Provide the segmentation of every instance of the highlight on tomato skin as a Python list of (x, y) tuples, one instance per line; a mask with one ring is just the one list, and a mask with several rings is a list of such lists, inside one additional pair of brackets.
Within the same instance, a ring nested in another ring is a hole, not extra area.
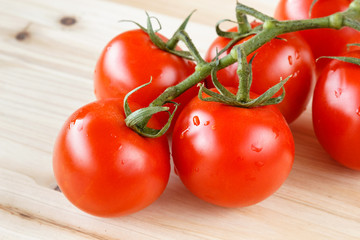
[[(279, 36), (280, 39), (274, 39), (261, 47), (253, 53), (248, 56), (248, 62), (256, 54), (252, 62), (252, 75), (253, 79), (251, 89), (251, 91), (261, 95), (272, 86), (278, 83), (280, 80), (292, 75), (292, 76), (284, 86), (286, 94), (284, 99), (281, 103), (277, 105), (289, 124), (295, 121), (305, 110), (310, 100), (316, 79), (315, 72), (315, 61), (309, 47), (299, 34), (295, 33), (290, 33)], [(237, 87), (239, 80), (237, 74), (237, 63), (218, 71), (217, 75), (220, 81), (224, 86), (233, 87)], [(231, 40), (223, 37), (217, 37), (210, 46), (204, 59), (209, 62), (214, 59), (218, 51), (224, 48)], [(214, 87), (211, 79), (209, 76), (206, 80), (207, 87)], [(237, 45), (249, 40), (252, 36), (250, 36), (236, 43)], [(220, 58), (230, 53), (232, 47), (220, 56)], [(231, 32), (237, 31), (237, 27), (227, 30)], [(252, 22), (253, 27), (260, 23)], [(280, 91), (277, 95), (278, 97), (281, 93)]]
[[(360, 73), (360, 66), (354, 64), (332, 59), (320, 75), (315, 88), (312, 105), (312, 116), (314, 131), (319, 142), (328, 154), (335, 160), (341, 164), (349, 168), (360, 171), (360, 88), (360, 83), (359, 79)], [(360, 50), (347, 52), (344, 56), (349, 57), (360, 58)]]
[(230, 106), (221, 103), (201, 101), (196, 97), (184, 108), (175, 125), (172, 140), (172, 154), (176, 173), (184, 184), (193, 194), (207, 202), (224, 207), (243, 207), (255, 204), (267, 198), (280, 188), (287, 178), (291, 170), (294, 159), (294, 141), (289, 127), (281, 113), (275, 106), (257, 107), (249, 109)]
[[(107, 99), (93, 102), (81, 107), (68, 118), (58, 135), (53, 152), (53, 171), (59, 187), (68, 200), (80, 209), (92, 215), (104, 217), (111, 217), (127, 215), (139, 211), (154, 202), (163, 192), (168, 182), (170, 171), (170, 153), (167, 139), (163, 137), (153, 139), (140, 136), (125, 125), (124, 120), (124, 113), (122, 109), (122, 99)], [(151, 119), (150, 126), (157, 127), (160, 125)]]

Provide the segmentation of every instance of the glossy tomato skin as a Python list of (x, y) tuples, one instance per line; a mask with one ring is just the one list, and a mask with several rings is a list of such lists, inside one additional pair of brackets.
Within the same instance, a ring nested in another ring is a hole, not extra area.
[[(321, 56), (338, 56), (347, 51), (347, 44), (360, 42), (360, 32), (357, 31), (348, 27), (345, 27), (339, 30), (329, 29), (317, 29), (302, 31), (299, 32), (308, 43), (312, 50), (315, 60)], [(318, 0), (314, 5), (311, 12), (311, 18), (309, 14), (310, 7), (313, 0), (280, 0), (275, 11), (275, 18), (282, 20), (293, 20), (315, 18), (328, 16), (336, 12), (345, 11), (353, 0)], [(317, 71), (319, 75), (322, 70), (329, 61), (322, 59), (317, 62)]]
[[(293, 33), (281, 35), (280, 38), (287, 40), (274, 39), (255, 51), (256, 55), (252, 63), (253, 79), (251, 90), (257, 94), (261, 94), (279, 82), (281, 78), (284, 79), (292, 74), (292, 78), (285, 84), (286, 95), (282, 103), (277, 105), (289, 124), (297, 119), (306, 108), (309, 102), (315, 81), (315, 62), (310, 49), (302, 38), (297, 34)], [(237, 64), (232, 65), (219, 71), (218, 74), (219, 81), (226, 86), (233, 87), (237, 87), (239, 79), (236, 72), (237, 68)], [(230, 40), (222, 37), (217, 37), (209, 48), (205, 58), (207, 61), (211, 61), (216, 55), (216, 49), (222, 49), (228, 44)], [(211, 78), (207, 78), (206, 81), (207, 86), (211, 87), (213, 86)], [(237, 43), (239, 44), (249, 39), (249, 37)], [(248, 62), (253, 55), (252, 53), (248, 58)], [(231, 31), (236, 31), (236, 28), (228, 30)], [(229, 49), (226, 54), (230, 53), (231, 49)], [(281, 91), (276, 95), (281, 95)]]
[[(360, 73), (360, 67), (354, 64), (342, 62), (337, 60), (332, 60), (320, 76), (316, 85), (313, 98), (312, 112), (314, 129), (316, 136), (320, 143), (333, 159), (348, 167), (356, 170), (360, 170), (360, 88), (360, 83), (359, 79)], [(360, 58), (360, 51), (354, 51), (345, 55), (352, 57)]]
[(108, 99), (94, 102), (82, 107), (71, 115), (65, 123), (58, 136), (55, 145), (53, 155), (53, 168), (56, 180), (62, 192), (75, 206), (88, 213), (96, 216), (109, 217), (125, 215), (141, 210), (156, 200), (164, 190), (168, 182), (170, 170), (170, 156), (168, 143), (166, 138), (151, 139), (142, 137), (128, 128), (124, 122), (124, 116), (120, 99)]
[[(114, 38), (106, 45), (99, 58), (96, 65), (94, 79), (95, 94), (98, 99), (102, 99), (118, 97), (123, 97), (129, 92), (137, 87), (149, 82), (152, 77), (152, 83), (146, 87), (134, 93), (129, 99), (133, 102), (137, 103), (141, 107), (146, 107), (168, 87), (175, 85), (183, 80), (193, 73), (195, 69), (195, 65), (193, 62), (174, 55), (159, 49), (152, 43), (147, 33), (139, 29), (140, 30), (131, 30), (120, 34)], [(193, 87), (183, 94), (174, 100), (180, 104), (179, 111), (194, 96), (197, 94), (197, 88)], [(168, 118), (168, 113), (163, 113), (162, 117), (158, 117), (163, 126)], [(165, 41), (168, 41), (163, 35), (157, 34)]]
[(176, 172), (184, 184), (193, 194), (206, 201), (223, 207), (242, 207), (252, 205), (261, 201), (273, 194), (284, 182), (291, 170), (294, 158), (294, 144), (292, 135), (285, 120), (277, 108), (273, 106), (261, 107), (249, 109), (227, 106), (220, 103), (207, 102), (194, 98), (184, 109), (175, 125), (172, 140), (172, 154)]

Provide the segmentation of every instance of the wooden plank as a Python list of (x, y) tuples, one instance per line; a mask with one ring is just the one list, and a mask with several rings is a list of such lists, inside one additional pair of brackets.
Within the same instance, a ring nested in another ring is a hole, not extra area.
[[(173, 172), (168, 187), (160, 199), (144, 210), (126, 217), (107, 219), (90, 216), (73, 207), (61, 193), (53, 189), (56, 184), (52, 173), (51, 158), (53, 144), (57, 133), (65, 119), (77, 108), (94, 100), (92, 76), (97, 57), (106, 43), (117, 34), (135, 26), (128, 23), (118, 23), (119, 19), (131, 19), (145, 24), (144, 10), (149, 10), (163, 22), (163, 33), (169, 37), (191, 10), (198, 9), (189, 25), (189, 33), (203, 55), (215, 36), (213, 25), (218, 19), (233, 18), (234, 1), (185, 0), (181, 1), (169, 0), (135, 1), (115, 0), (104, 1), (96, 0), (61, 1), (27, 0), (10, 1), (0, 0), (0, 239), (240, 239), (360, 239), (360, 174), (341, 166), (329, 158), (316, 141), (311, 124), (311, 109), (307, 110), (304, 115), (291, 126), (296, 144), (296, 156), (293, 170), (284, 185), (272, 196), (259, 204), (247, 208), (229, 209), (213, 206), (198, 199), (188, 192)], [(274, 1), (248, 0), (243, 2), (271, 13), (276, 5)], [(77, 21), (73, 26), (63, 26), (59, 20), (64, 17), (74, 17)], [(24, 39), (17, 40), (16, 35), (26, 31)]]

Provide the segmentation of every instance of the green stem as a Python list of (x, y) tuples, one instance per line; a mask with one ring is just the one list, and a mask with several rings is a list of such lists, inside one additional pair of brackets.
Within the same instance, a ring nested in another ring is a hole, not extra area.
[(263, 30), (261, 31), (253, 37), (239, 45), (234, 46), (229, 54), (219, 60), (210, 62), (210, 63), (205, 62), (191, 40), (187, 33), (183, 30), (176, 32), (177, 38), (185, 43), (189, 49), (189, 51), (197, 63), (196, 71), (186, 79), (178, 84), (168, 88), (150, 104), (150, 107), (161, 106), (167, 102), (174, 99), (193, 86), (194, 86), (211, 74), (213, 68), (219, 70), (233, 64), (238, 61), (238, 53), (241, 49), (242, 58), (244, 58), (277, 36), (282, 34), (309, 29), (326, 28), (340, 29), (342, 27), (347, 26), (356, 29), (360, 31), (360, 0), (354, 0), (347, 11), (320, 18), (301, 20), (278, 21), (273, 18), (261, 13), (254, 9), (238, 4), (237, 11), (242, 11), (243, 13), (251, 15), (263, 21)]
[(238, 91), (236, 97), (237, 100), (241, 102), (246, 102), (249, 100), (250, 96), (250, 91), (249, 91), (251, 83), (249, 80), (250, 80), (251, 69), (250, 66), (247, 61), (247, 57), (243, 48), (241, 47), (237, 47), (238, 63), (237, 74), (239, 77), (239, 82)]
[(240, 11), (236, 10), (236, 15), (238, 26), (238, 33), (247, 33), (251, 30), (251, 26), (248, 21), (246, 14)]
[[(266, 20), (264, 24), (264, 29), (259, 33), (247, 41), (246, 41), (239, 45), (234, 46), (230, 53), (221, 59), (219, 61), (217, 68), (220, 69), (224, 68), (236, 62), (237, 62), (237, 48), (243, 48), (246, 56), (253, 52), (272, 39), (281, 34), (299, 31), (308, 29), (325, 28), (333, 28), (338, 29), (339, 27), (330, 20), (331, 16), (313, 19), (299, 20), (282, 21), (272, 20)], [(186, 79), (178, 84), (167, 89), (156, 99), (150, 104), (153, 106), (162, 105), (167, 101), (172, 100), (188, 89), (195, 85), (205, 78), (210, 75), (211, 71), (215, 66), (214, 61), (209, 63), (205, 63), (197, 67), (195, 72)], [(342, 25), (348, 24), (348, 21), (343, 21)], [(354, 0), (359, 2), (360, 0)], [(360, 26), (356, 27), (360, 28)], [(196, 55), (198, 55), (197, 51)]]
[(189, 51), (194, 58), (198, 65), (202, 65), (207, 63), (206, 62), (201, 56), (201, 54), (200, 54), (189, 36), (186, 31), (182, 30), (183, 31), (179, 31), (177, 35), (179, 39), (180, 40), (184, 42), (189, 50)]

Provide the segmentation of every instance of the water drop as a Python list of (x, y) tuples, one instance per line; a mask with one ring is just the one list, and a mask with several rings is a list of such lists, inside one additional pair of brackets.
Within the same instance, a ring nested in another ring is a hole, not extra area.
[(342, 93), (342, 89), (340, 88), (339, 88), (334, 91), (336, 99), (337, 98), (339, 98), (340, 97)]
[(257, 161), (256, 160), (255, 165), (260, 168), (264, 166), (266, 164), (262, 161)]
[(251, 146), (251, 150), (258, 153), (259, 152), (261, 152), (263, 148), (255, 145), (253, 143)]
[(242, 156), (240, 156), (236, 158), (236, 161), (240, 162), (244, 161), (244, 157)]
[(184, 138), (186, 133), (191, 129), (189, 127), (183, 131), (180, 135), (180, 139), (183, 139)]
[(200, 120), (198, 116), (194, 116), (193, 118), (193, 122), (195, 126), (199, 126), (200, 124)]
[(288, 57), (289, 64), (292, 65), (293, 63), (293, 58), (290, 54)]
[(293, 78), (297, 77), (300, 71), (299, 70), (293, 73)]
[(123, 147), (121, 144), (118, 148), (119, 152)]
[(356, 110), (356, 113), (359, 117), (360, 115), (360, 105)]
[(213, 124), (211, 127), (212, 130), (215, 130), (216, 128), (215, 124), (214, 126)]
[(295, 59), (299, 59), (300, 57), (300, 55), (298, 51), (295, 51)]
[(204, 126), (208, 126), (210, 123), (210, 121), (206, 121), (204, 124)]
[(274, 134), (274, 137), (276, 140), (279, 136), (279, 132), (280, 132), (278, 128), (274, 127), (273, 126), (272, 130)]
[(74, 124), (74, 125), (78, 131), (82, 131), (83, 129), (83, 120), (81, 119), (77, 119)]

